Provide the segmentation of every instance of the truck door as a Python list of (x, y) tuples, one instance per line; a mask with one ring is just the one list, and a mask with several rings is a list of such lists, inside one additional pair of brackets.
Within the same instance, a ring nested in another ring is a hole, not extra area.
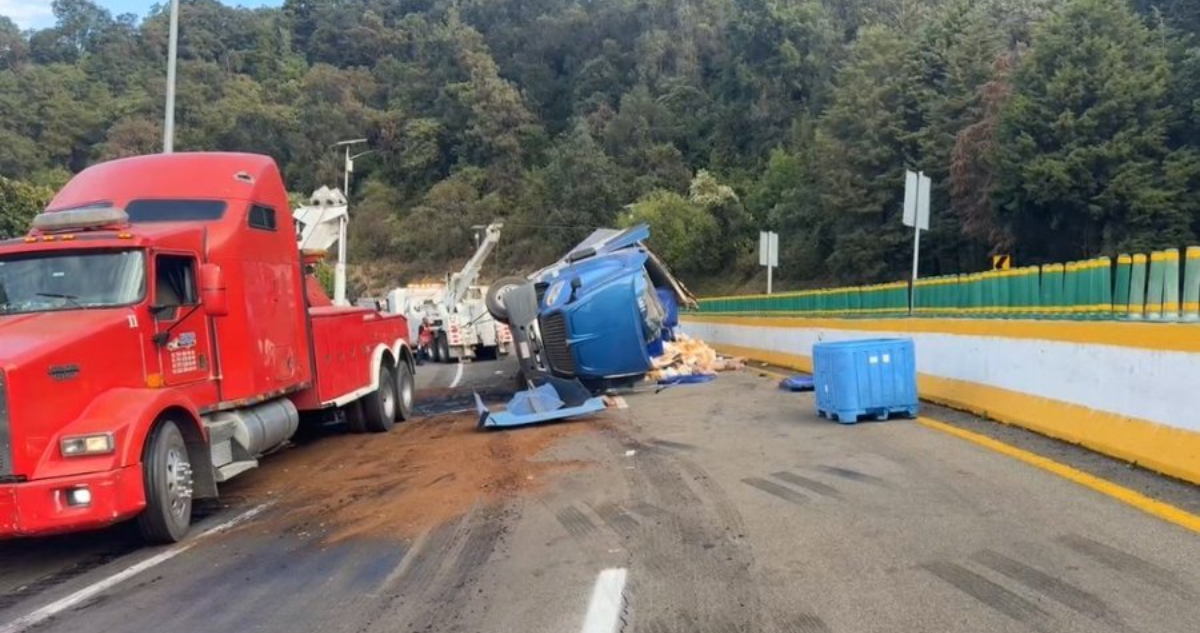
[(153, 293), (151, 303), (155, 324), (161, 375), (166, 385), (178, 386), (208, 380), (211, 374), (211, 337), (208, 326), (209, 321), (200, 304), (197, 288), (197, 264), (194, 256), (159, 253), (155, 256)]

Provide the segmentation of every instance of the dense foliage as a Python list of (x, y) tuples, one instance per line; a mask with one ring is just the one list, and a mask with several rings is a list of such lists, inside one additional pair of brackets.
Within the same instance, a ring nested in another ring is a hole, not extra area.
[[(899, 221), (904, 169), (923, 169), (935, 182), (933, 223), (923, 245), (927, 273), (979, 269), (990, 252), (1013, 252), (1020, 264), (1171, 245), (1196, 240), (1200, 221), (1200, 13), (1194, 0), (288, 0), (280, 9), (238, 10), (211, 0), (182, 0), (177, 148), (256, 151), (277, 157), (294, 192), (340, 182), (342, 164), (334, 142), (366, 136), (375, 152), (356, 161), (352, 255), (358, 261), (403, 263), (371, 269), (392, 276), (438, 272), (471, 252), (474, 227), (502, 217), (508, 223), (497, 259), (505, 270), (542, 264), (595, 227), (650, 221), (656, 245), (683, 276), (707, 289), (744, 284), (756, 272), (756, 231), (777, 230), (784, 248), (779, 278), (793, 285), (903, 278), (912, 234)], [(57, 26), (25, 33), (0, 17), (0, 172), (6, 220), (30, 199), (96, 160), (157, 151), (160, 147), (167, 23), (163, 9), (143, 19), (111, 15), (88, 0), (54, 0)]]

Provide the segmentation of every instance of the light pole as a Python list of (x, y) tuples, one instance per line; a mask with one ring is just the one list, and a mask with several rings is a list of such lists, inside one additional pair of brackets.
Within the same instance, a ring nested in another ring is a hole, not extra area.
[(163, 153), (169, 154), (173, 153), (174, 145), (176, 75), (178, 38), (178, 22), (179, 0), (171, 0), (169, 26), (168, 62), (167, 75), (166, 98), (163, 144)]
[(353, 171), (353, 161), (357, 158), (374, 152), (376, 150), (368, 150), (351, 156), (351, 147), (368, 142), (368, 139), (352, 139), (335, 143), (334, 147), (344, 147), (344, 184), (343, 197), (346, 201), (346, 212), (339, 223), (338, 244), (338, 257), (335, 270), (334, 304), (339, 305), (347, 305), (346, 292), (347, 225), (348, 227), (350, 175)]

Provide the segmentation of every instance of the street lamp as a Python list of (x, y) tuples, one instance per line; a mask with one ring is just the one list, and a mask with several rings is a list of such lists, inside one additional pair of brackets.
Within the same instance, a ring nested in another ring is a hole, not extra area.
[(340, 141), (334, 144), (334, 147), (344, 147), (344, 188), (343, 192), (347, 199), (349, 195), (350, 179), (350, 175), (353, 171), (353, 161), (360, 157), (374, 152), (376, 150), (368, 150), (351, 156), (351, 147), (357, 145), (367, 143), (368, 139), (355, 139)]
[(344, 147), (344, 184), (343, 197), (346, 201), (346, 212), (342, 217), (339, 223), (338, 250), (338, 257), (335, 269), (334, 303), (338, 305), (347, 305), (346, 294), (346, 271), (348, 211), (350, 191), (350, 176), (353, 171), (353, 160), (363, 156), (375, 152), (375, 150), (368, 150), (352, 155), (350, 147), (368, 142), (368, 139), (352, 139), (335, 143), (334, 147)]
[(171, 0), (169, 24), (168, 64), (167, 73), (166, 100), (163, 145), (163, 153), (169, 154), (173, 153), (174, 145), (176, 75), (178, 38), (178, 22), (179, 0)]

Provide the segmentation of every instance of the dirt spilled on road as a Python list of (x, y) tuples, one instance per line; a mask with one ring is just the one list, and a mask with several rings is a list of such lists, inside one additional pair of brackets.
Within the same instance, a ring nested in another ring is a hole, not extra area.
[(559, 442), (593, 428), (587, 420), (494, 432), (477, 431), (474, 415), (454, 414), (430, 417), (400, 425), (389, 434), (328, 435), (266, 459), (264, 467), (248, 474), (228, 490), (234, 495), (258, 501), (268, 498), (277, 500), (276, 518), (267, 524), (268, 529), (292, 534), (323, 535), (332, 542), (356, 536), (412, 537), (430, 527), (462, 515), (475, 506), (535, 492), (557, 473), (586, 467), (585, 462), (552, 460), (542, 453)]

